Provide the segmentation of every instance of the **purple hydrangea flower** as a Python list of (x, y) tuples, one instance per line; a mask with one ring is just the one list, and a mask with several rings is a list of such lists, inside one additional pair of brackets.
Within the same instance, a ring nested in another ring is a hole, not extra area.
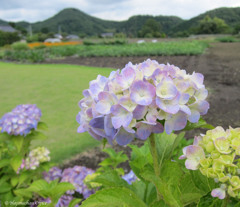
[(48, 182), (50, 182), (57, 179), (60, 179), (62, 175), (62, 170), (60, 168), (56, 167), (52, 167), (48, 172), (44, 172), (43, 175), (44, 179)]
[(137, 178), (133, 171), (132, 170), (127, 174), (126, 174), (123, 176), (122, 177), (124, 180), (128, 182), (128, 184), (130, 184), (131, 186), (132, 182), (133, 182), (137, 180)]
[[(148, 59), (142, 63), (134, 65), (130, 62), (121, 70), (113, 71), (108, 78), (99, 75), (96, 80), (91, 81), (88, 89), (83, 92), (84, 97), (79, 103), (81, 110), (77, 116), (77, 120), (80, 125), (78, 129), (78, 133), (87, 132), (96, 139), (99, 140), (106, 138), (111, 145), (115, 141), (120, 145), (125, 145), (131, 142), (135, 138), (145, 140), (149, 137), (151, 133), (162, 133), (164, 129), (168, 135), (173, 131), (182, 130), (186, 125), (188, 121), (194, 123), (198, 122), (201, 115), (205, 115), (209, 108), (209, 104), (206, 100), (208, 93), (203, 83), (204, 79), (203, 75), (199, 73), (187, 74), (187, 72), (173, 65), (167, 64), (160, 64), (156, 61)], [(164, 126), (160, 125), (160, 121), (164, 121)]]
[(75, 166), (72, 168), (68, 168), (63, 170), (61, 182), (67, 182), (72, 183), (75, 187), (77, 189), (69, 191), (66, 193), (70, 195), (74, 194), (74, 190), (75, 191), (83, 195), (84, 198), (86, 198), (93, 193), (93, 191), (88, 189), (84, 182), (85, 177), (90, 174), (94, 173), (94, 171), (90, 169), (83, 166)]
[(26, 136), (32, 129), (36, 129), (41, 116), (41, 110), (34, 105), (27, 104), (25, 105), (19, 105), (10, 112), (5, 114), (0, 120), (0, 126), (1, 132), (7, 132), (8, 134), (17, 136), (18, 135), (22, 135)]

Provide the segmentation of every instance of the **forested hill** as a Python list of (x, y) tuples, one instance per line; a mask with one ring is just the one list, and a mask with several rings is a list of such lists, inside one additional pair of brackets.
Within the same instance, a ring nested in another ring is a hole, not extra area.
[(191, 28), (196, 27), (196, 25), (198, 25), (200, 20), (201, 20), (207, 15), (212, 18), (217, 17), (225, 21), (225, 23), (231, 27), (233, 27), (240, 23), (240, 7), (230, 8), (222, 7), (224, 8), (220, 8), (208, 11), (195, 17), (181, 23), (177, 25), (173, 28), (172, 29), (170, 33), (186, 31), (190, 29)]
[[(178, 17), (174, 16), (164, 16), (138, 15), (130, 17), (127, 21), (118, 21), (104, 20), (89, 15), (77, 9), (73, 8), (64, 9), (58, 13), (54, 16), (41, 22), (31, 23), (33, 32), (52, 32), (57, 33), (60, 28), (62, 32), (80, 35), (81, 34), (89, 36), (97, 35), (108, 32), (118, 33), (122, 32), (126, 34), (131, 37), (132, 35), (134, 38), (143, 27), (147, 20), (154, 19), (159, 25), (161, 33), (171, 34), (170, 35), (178, 32), (187, 31), (193, 27), (196, 27), (203, 18), (207, 15), (212, 18), (217, 17), (222, 19), (231, 27), (233, 27), (240, 23), (240, 6), (235, 8), (220, 8), (208, 11), (195, 17), (188, 20), (184, 20)], [(16, 25), (18, 27), (22, 27), (28, 30), (29, 24), (28, 22), (17, 22)], [(0, 20), (0, 25), (6, 24), (6, 21)]]

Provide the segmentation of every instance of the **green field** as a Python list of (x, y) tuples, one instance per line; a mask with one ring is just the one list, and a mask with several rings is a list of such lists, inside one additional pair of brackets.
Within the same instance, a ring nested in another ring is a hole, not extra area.
[(96, 146), (99, 143), (96, 141), (86, 133), (78, 134), (77, 131), (78, 124), (75, 119), (77, 114), (80, 109), (78, 106), (78, 102), (82, 97), (82, 91), (89, 87), (89, 81), (95, 79), (98, 74), (108, 76), (112, 69), (104, 68), (98, 68), (81, 66), (63, 65), (27, 65), (7, 63), (0, 63), (0, 117), (11, 110), (19, 104), (36, 104), (42, 111), (42, 116), (41, 120), (47, 124), (49, 128), (45, 133), (47, 135), (48, 139), (41, 142), (35, 142), (34, 145), (45, 145), (51, 152), (51, 156), (53, 161), (60, 163), (65, 159), (70, 157), (87, 149), (87, 148)]
[(110, 45), (108, 44), (82, 45), (59, 46), (51, 47), (37, 49), (13, 50), (15, 49), (7, 50), (0, 54), (0, 58), (10, 60), (24, 61), (31, 62), (43, 62), (48, 58), (52, 59), (75, 55), (81, 57), (107, 57), (111, 56), (115, 57), (128, 56), (147, 56), (186, 55), (198, 55), (203, 53), (208, 46), (207, 42), (203, 41), (192, 41), (186, 40), (184, 41), (166, 41), (154, 43), (145, 43), (139, 44), (135, 43)]

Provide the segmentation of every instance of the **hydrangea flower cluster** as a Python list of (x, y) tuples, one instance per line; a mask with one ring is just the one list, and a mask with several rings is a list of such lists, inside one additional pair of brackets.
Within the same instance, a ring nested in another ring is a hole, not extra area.
[[(198, 122), (200, 115), (206, 114), (209, 108), (209, 103), (205, 100), (208, 94), (208, 92), (203, 83), (204, 79), (203, 75), (199, 73), (188, 74), (183, 70), (173, 65), (167, 64), (160, 64), (156, 61), (148, 59), (145, 62), (135, 65), (130, 62), (121, 70), (113, 71), (108, 78), (103, 76), (99, 75), (96, 80), (91, 81), (89, 85), (89, 89), (83, 91), (84, 98), (78, 103), (81, 109), (76, 118), (79, 124), (78, 132), (81, 133), (86, 131), (98, 141), (105, 137), (111, 145), (114, 139), (120, 145), (125, 145), (131, 142), (135, 137), (141, 140), (145, 140), (149, 137), (151, 133), (161, 133), (165, 129), (166, 133), (170, 134), (173, 130), (177, 131), (183, 129), (186, 125), (188, 121), (194, 123)], [(164, 123), (164, 127), (160, 122)]]
[(212, 130), (208, 130), (205, 135), (195, 137), (193, 145), (188, 146), (183, 149), (183, 155), (179, 159), (186, 159), (185, 164), (186, 168), (191, 170), (195, 170), (199, 169), (201, 173), (209, 178), (213, 178), (215, 182), (219, 183), (219, 188), (214, 189), (211, 194), (213, 197), (217, 197), (220, 199), (224, 199), (227, 193), (232, 197), (240, 199), (240, 164), (239, 160), (240, 152), (240, 128), (234, 129), (230, 127), (226, 132), (222, 127), (217, 127)]
[(39, 168), (40, 163), (46, 162), (50, 161), (50, 155), (49, 157), (50, 152), (47, 148), (43, 147), (38, 147), (32, 150), (31, 150), (27, 158), (23, 160), (19, 170), (24, 169), (24, 168), (28, 170), (35, 170), (38, 166)]
[(47, 174), (46, 171), (43, 175), (45, 180), (49, 182), (58, 179), (62, 182), (67, 182), (72, 183), (75, 187), (77, 189), (68, 191), (67, 190), (66, 194), (61, 197), (58, 202), (57, 206), (62, 207), (66, 206), (70, 203), (73, 198), (73, 194), (76, 192), (80, 194), (82, 194), (85, 199), (95, 192), (94, 191), (87, 188), (86, 184), (84, 182), (85, 177), (94, 173), (95, 171), (91, 169), (87, 168), (83, 166), (75, 166), (72, 168), (68, 168), (63, 170), (63, 171), (57, 167), (52, 167)]
[(22, 135), (26, 136), (32, 129), (36, 129), (41, 116), (41, 111), (40, 109), (36, 107), (36, 105), (27, 104), (25, 105), (19, 105), (10, 112), (5, 114), (0, 120), (0, 126), (1, 132), (6, 132), (10, 135)]

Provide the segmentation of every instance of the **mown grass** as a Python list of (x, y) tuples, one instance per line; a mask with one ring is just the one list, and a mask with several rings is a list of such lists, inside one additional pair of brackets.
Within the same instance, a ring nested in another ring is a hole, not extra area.
[(112, 56), (116, 57), (125, 56), (146, 56), (169, 55), (195, 55), (202, 54), (208, 46), (207, 42), (201, 41), (167, 41), (169, 42), (147, 43), (137, 44), (137, 43), (117, 45), (85, 45), (67, 46), (63, 46), (53, 47), (41, 49), (37, 49), (22, 51), (10, 50), (6, 51), (3, 58), (12, 60), (25, 61), (39, 62), (43, 61), (47, 58), (51, 58), (71, 56), (76, 55), (82, 57), (105, 56)]
[(46, 146), (51, 152), (51, 156), (53, 161), (60, 163), (65, 159), (70, 157), (87, 149), (87, 148), (96, 146), (99, 143), (96, 141), (86, 133), (78, 134), (77, 131), (78, 124), (75, 119), (75, 118), (79, 110), (78, 106), (78, 102), (82, 97), (82, 91), (88, 87), (89, 81), (95, 79), (98, 74), (108, 76), (112, 69), (104, 68), (98, 68), (81, 66), (61, 65), (27, 65), (7, 63), (0, 63), (0, 117), (7, 112), (11, 111), (16, 105), (29, 103), (32, 104), (36, 104), (42, 111), (43, 117), (40, 119), (47, 124), (49, 128), (45, 133), (47, 135), (48, 139), (44, 141), (34, 143), (35, 146), (40, 145)]

